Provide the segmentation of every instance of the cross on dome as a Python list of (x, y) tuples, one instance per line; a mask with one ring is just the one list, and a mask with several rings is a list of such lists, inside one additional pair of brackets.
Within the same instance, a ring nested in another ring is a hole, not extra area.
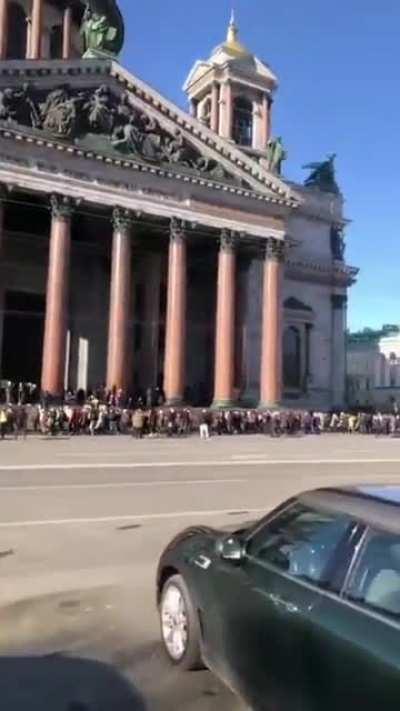
[(235, 19), (235, 15), (234, 8), (232, 8), (230, 20), (228, 27), (226, 41), (226, 47), (233, 53), (240, 55), (249, 55), (248, 51), (241, 43), (238, 38), (239, 33), (239, 29), (236, 23)]

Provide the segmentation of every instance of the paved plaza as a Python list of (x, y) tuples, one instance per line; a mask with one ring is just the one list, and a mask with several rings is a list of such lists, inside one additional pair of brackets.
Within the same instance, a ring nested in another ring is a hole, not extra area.
[(197, 437), (179, 440), (151, 439), (137, 442), (128, 437), (32, 438), (25, 442), (0, 442), (0, 674), (2, 690), (12, 711), (22, 711), (29, 695), (29, 711), (50, 708), (54, 711), (67, 711), (66, 694), (72, 707), (102, 710), (147, 709), (157, 711), (239, 711), (243, 706), (208, 672), (182, 674), (168, 665), (160, 649), (154, 589), (155, 570), (160, 552), (174, 534), (187, 525), (202, 522), (217, 526), (252, 519), (301, 489), (333, 484), (368, 481), (400, 482), (400, 439), (322, 434), (308, 437), (273, 439), (262, 436), (220, 437), (201, 443)]

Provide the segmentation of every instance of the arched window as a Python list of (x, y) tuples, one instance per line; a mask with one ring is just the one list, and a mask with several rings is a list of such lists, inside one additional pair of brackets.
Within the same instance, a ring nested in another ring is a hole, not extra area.
[(284, 386), (287, 388), (301, 388), (301, 339), (299, 331), (297, 328), (291, 326), (286, 329), (283, 340), (283, 370)]
[(12, 2), (9, 4), (8, 15), (8, 25), (7, 34), (8, 40), (7, 55), (7, 59), (25, 59), (26, 55), (27, 37), (27, 18), (24, 9), (16, 2)]
[(252, 146), (253, 142), (253, 107), (251, 101), (243, 97), (239, 97), (234, 100), (233, 117), (233, 138), (236, 143), (243, 146)]

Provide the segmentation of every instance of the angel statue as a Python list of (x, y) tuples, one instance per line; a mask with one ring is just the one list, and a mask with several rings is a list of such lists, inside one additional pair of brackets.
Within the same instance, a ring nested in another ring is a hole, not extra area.
[(304, 183), (306, 187), (314, 187), (323, 192), (328, 192), (336, 194), (340, 193), (336, 180), (334, 163), (336, 158), (336, 154), (329, 154), (326, 161), (318, 162), (314, 162), (303, 166), (303, 169), (308, 169), (312, 171)]
[(269, 139), (267, 146), (267, 155), (268, 169), (272, 172), (278, 175), (281, 175), (282, 163), (287, 157), (287, 153), (283, 145), (281, 136), (274, 139)]
[(84, 40), (85, 51), (84, 58), (100, 58), (106, 56), (116, 56), (120, 51), (122, 47), (124, 30), (122, 20), (116, 4), (113, 0), (102, 1), (96, 0), (90, 0), (86, 5), (81, 26), (81, 34)]

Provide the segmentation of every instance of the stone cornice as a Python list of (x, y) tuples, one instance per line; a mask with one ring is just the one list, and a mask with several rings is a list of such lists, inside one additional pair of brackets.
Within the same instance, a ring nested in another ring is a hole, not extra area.
[(182, 201), (151, 191), (140, 190), (137, 185), (123, 184), (119, 181), (112, 181), (105, 179), (103, 183), (97, 178), (89, 182), (86, 175), (68, 171), (62, 174), (57, 165), (52, 173), (49, 167), (38, 166), (34, 171), (31, 167), (28, 160), (9, 161), (4, 156), (0, 164), (0, 183), (49, 196), (55, 192), (86, 203), (111, 208), (118, 207), (136, 212), (168, 219), (172, 216), (190, 223), (196, 223), (212, 230), (227, 229), (245, 235), (250, 239), (262, 240), (274, 233), (282, 238), (282, 232), (262, 223), (247, 222), (234, 216), (218, 216), (200, 211), (186, 201)]
[(69, 77), (84, 76), (90, 76), (94, 77), (105, 76), (110, 76), (111, 60), (84, 60), (80, 59), (62, 60), (53, 60), (7, 60), (0, 62), (0, 78), (17, 78), (26, 81), (31, 81), (36, 78), (45, 77), (53, 77), (65, 82)]
[(357, 275), (359, 271), (357, 268), (342, 263), (334, 262), (320, 262), (309, 259), (295, 259), (289, 257), (286, 261), (286, 268), (287, 276), (296, 280), (305, 281), (313, 281), (321, 283), (348, 287), (355, 283)]
[(183, 168), (174, 168), (149, 164), (141, 161), (123, 157), (117, 157), (98, 152), (42, 136), (35, 136), (26, 132), (7, 127), (0, 127), (0, 137), (55, 150), (64, 153), (122, 168), (155, 175), (165, 178), (207, 187), (214, 190), (234, 194), (249, 199), (282, 206), (287, 205), (285, 200), (273, 197), (244, 188), (216, 180), (202, 174), (196, 175), (190, 173)]
[[(206, 62), (203, 66), (207, 66), (207, 70), (203, 72), (200, 76), (189, 84), (191, 92), (195, 98), (203, 93), (205, 88), (209, 87), (210, 77), (213, 74), (217, 83), (221, 84), (229, 81), (233, 84), (239, 85), (242, 84), (246, 86), (246, 88), (251, 87), (254, 91), (267, 93), (271, 96), (275, 89), (270, 79), (260, 76), (258, 81), (255, 79), (253, 74), (239, 71), (236, 67), (234, 73), (231, 66), (228, 61), (223, 64), (210, 64)], [(188, 88), (185, 83), (183, 90), (187, 92)]]

